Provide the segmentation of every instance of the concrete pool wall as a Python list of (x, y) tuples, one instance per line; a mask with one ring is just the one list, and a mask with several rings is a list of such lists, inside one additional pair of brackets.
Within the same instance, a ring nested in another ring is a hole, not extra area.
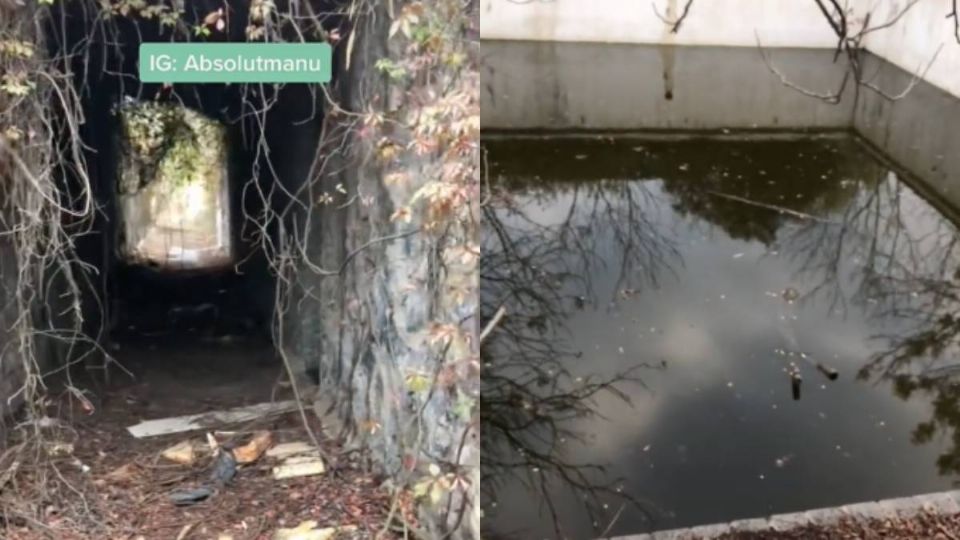
[[(712, 132), (762, 130), (853, 130), (956, 209), (960, 207), (960, 137), (956, 136), (960, 120), (960, 98), (868, 52), (864, 59), (865, 72), (871, 73), (871, 82), (893, 95), (911, 88), (901, 99), (891, 100), (864, 88), (847, 88), (839, 103), (828, 103), (784, 85), (755, 47), (672, 46), (496, 40), (483, 42), (482, 88), (481, 92), (482, 124), (484, 131), (629, 131), (648, 130)], [(836, 89), (846, 66), (832, 61), (833, 52), (827, 49), (786, 48), (768, 50), (768, 61), (798, 86), (824, 92)]]
[[(960, 36), (956, 36), (948, 2), (851, 0), (848, 4), (853, 31), (869, 13), (872, 27), (891, 25), (865, 35), (864, 71), (871, 83), (893, 96), (911, 88), (901, 99), (890, 100), (866, 88), (848, 89), (835, 105), (785, 87), (771, 65), (794, 84), (818, 93), (836, 90), (847, 66), (832, 59), (837, 38), (815, 3), (789, 0), (722, 0), (694, 3), (676, 34), (659, 17), (675, 21), (683, 12), (687, 0), (656, 0), (652, 3), (629, 0), (601, 0), (584, 9), (584, 3), (571, 0), (481, 0), (481, 32), (483, 56), (482, 122), (484, 130), (629, 130), (852, 129), (956, 207), (960, 207), (960, 138), (955, 136), (960, 122)], [(758, 42), (768, 49), (768, 62), (761, 56)]]
[[(722, 136), (725, 132), (852, 131), (918, 180), (920, 190), (933, 193), (954, 210), (960, 209), (960, 92), (960, 44), (953, 38), (951, 21), (945, 19), (950, 2), (919, 1), (891, 27), (867, 36), (864, 68), (870, 82), (893, 96), (909, 89), (900, 99), (890, 100), (866, 88), (848, 88), (836, 105), (803, 94), (784, 85), (770, 65), (801, 87), (820, 92), (835, 90), (847, 66), (832, 60), (836, 39), (814, 3), (779, 0), (723, 0), (694, 2), (690, 16), (676, 35), (655, 15), (650, 2), (603, 0), (584, 10), (584, 3), (571, 0), (482, 0), (482, 127), (485, 132), (583, 131), (588, 132), (663, 131)], [(956, 511), (956, 492), (723, 524), (727, 530), (756, 529), (835, 518), (844, 510), (869, 517), (880, 511), (911, 512), (928, 504), (944, 511)], [(876, 20), (884, 20), (904, 2), (850, 1), (858, 13), (874, 8)], [(687, 0), (653, 0), (660, 12), (674, 18)], [(690, 530), (629, 537), (638, 540), (689, 537)], [(769, 66), (756, 46), (758, 36), (769, 54)], [(922, 80), (913, 79), (936, 56)]]
[[(798, 2), (794, 0), (726, 0), (694, 1), (678, 32), (674, 33), (657, 15), (675, 21), (683, 12), (688, 0), (653, 0), (649, 3), (630, 0), (603, 0), (587, 3), (575, 0), (481, 0), (481, 39), (486, 40), (527, 40), (531, 41), (695, 45), (699, 46), (756, 47), (758, 41), (766, 47), (835, 49), (838, 40), (814, 1)], [(949, 1), (924, 0), (912, 3), (905, 0), (849, 0), (843, 4), (849, 9), (852, 32), (868, 13), (873, 28), (892, 21), (890, 28), (870, 33), (863, 38), (865, 47), (882, 58), (910, 72), (921, 70), (937, 55), (924, 77), (929, 83), (960, 97), (960, 79), (954, 75), (960, 63), (960, 44), (954, 33), (953, 21), (946, 18), (951, 8)], [(907, 4), (913, 4), (899, 16)]]

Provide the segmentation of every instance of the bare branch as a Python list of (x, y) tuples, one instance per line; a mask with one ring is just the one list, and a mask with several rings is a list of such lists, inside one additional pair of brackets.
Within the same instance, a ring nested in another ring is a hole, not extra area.
[(688, 15), (694, 0), (687, 0), (687, 1), (679, 17), (671, 21), (665, 16), (660, 14), (655, 3), (652, 3), (651, 5), (656, 16), (663, 22), (671, 27), (670, 32), (676, 34), (679, 30), (682, 24)]
[(958, 13), (958, 4), (957, 0), (952, 0), (952, 10), (947, 16), (948, 19), (953, 19), (954, 33), (955, 40), (960, 44), (960, 13)]

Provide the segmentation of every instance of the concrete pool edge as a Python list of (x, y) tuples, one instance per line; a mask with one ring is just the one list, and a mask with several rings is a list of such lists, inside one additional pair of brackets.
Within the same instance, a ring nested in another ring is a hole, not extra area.
[(911, 517), (926, 511), (944, 515), (960, 512), (960, 490), (947, 491), (844, 505), (790, 513), (776, 514), (765, 517), (743, 519), (735, 521), (632, 535), (612, 537), (605, 537), (600, 540), (689, 540), (699, 538), (713, 538), (726, 533), (775, 531), (780, 532), (808, 525), (832, 525), (844, 518), (852, 518), (858, 520), (871, 520), (892, 517)]

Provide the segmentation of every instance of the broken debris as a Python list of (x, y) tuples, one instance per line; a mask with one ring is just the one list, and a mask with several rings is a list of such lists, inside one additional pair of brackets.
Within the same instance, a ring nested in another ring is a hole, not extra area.
[(274, 478), (278, 480), (282, 479), (323, 474), (325, 471), (325, 464), (321, 458), (313, 456), (294, 456), (286, 459), (281, 465), (274, 467), (272, 471)]
[(250, 441), (246, 444), (233, 450), (233, 454), (238, 464), (247, 464), (252, 463), (260, 458), (273, 444), (273, 439), (271, 431), (257, 431)]
[(46, 454), (53, 457), (65, 456), (73, 454), (74, 450), (74, 444), (72, 443), (60, 441), (53, 441), (46, 443)]
[(348, 526), (317, 528), (319, 524), (314, 520), (308, 520), (301, 523), (296, 528), (281, 528), (276, 531), (272, 540), (331, 540), (343, 533), (348, 533), (356, 530), (356, 526)]
[(128, 432), (136, 438), (142, 438), (196, 430), (222, 425), (246, 422), (263, 417), (292, 411), (297, 409), (297, 402), (292, 400), (269, 403), (264, 403), (220, 411), (212, 411), (206, 413), (143, 421), (127, 428)]
[(211, 473), (210, 483), (194, 488), (176, 491), (170, 494), (171, 501), (178, 506), (188, 506), (206, 500), (216, 493), (217, 488), (223, 487), (236, 475), (237, 467), (237, 461), (231, 450), (221, 448), (216, 451), (216, 456)]
[(237, 461), (232, 452), (228, 450), (224, 449), (216, 453), (216, 458), (211, 475), (211, 480), (214, 484), (222, 486), (230, 481), (235, 476), (237, 468)]
[(180, 506), (186, 506), (201, 502), (209, 498), (214, 493), (214, 489), (210, 486), (199, 486), (201, 487), (178, 491), (171, 494), (170, 498), (175, 505)]
[(306, 442), (300, 441), (292, 442), (278, 444), (266, 451), (266, 456), (278, 459), (284, 459), (295, 456), (309, 455), (319, 457), (319, 451), (312, 445)]
[(793, 399), (796, 400), (800, 400), (801, 396), (802, 377), (798, 369), (794, 366), (790, 373), (791, 384)]
[(838, 371), (832, 367), (826, 365), (818, 362), (816, 365), (817, 370), (824, 374), (828, 379), (832, 381), (837, 379), (839, 375)]
[(130, 483), (137, 476), (138, 472), (136, 466), (131, 463), (127, 463), (113, 470), (105, 475), (104, 478), (107, 482), (115, 484), (123, 484)]
[(168, 460), (183, 465), (193, 465), (196, 461), (204, 447), (193, 442), (194, 441), (185, 440), (162, 451), (160, 456)]

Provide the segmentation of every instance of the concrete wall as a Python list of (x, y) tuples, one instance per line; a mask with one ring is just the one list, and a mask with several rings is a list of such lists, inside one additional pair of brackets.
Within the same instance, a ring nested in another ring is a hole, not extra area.
[(16, 411), (23, 401), (22, 397), (14, 398), (24, 381), (25, 370), (21, 357), (17, 352), (17, 340), (11, 329), (17, 316), (17, 306), (13, 300), (16, 286), (16, 258), (10, 236), (4, 236), (0, 242), (0, 345), (4, 346), (0, 352), (0, 434), (3, 434), (2, 422), (11, 412)]
[[(468, 235), (458, 227), (445, 228), (442, 235), (424, 231), (390, 240), (384, 238), (422, 227), (430, 216), (415, 207), (409, 223), (389, 219), (430, 179), (441, 177), (443, 164), (432, 155), (417, 156), (406, 153), (388, 166), (376, 159), (379, 136), (359, 136), (349, 117), (337, 126), (331, 120), (328, 159), (311, 195), (314, 201), (318, 193), (338, 194), (338, 184), (369, 199), (370, 203), (322, 205), (307, 201), (312, 216), (303, 216), (295, 228), (303, 231), (309, 263), (301, 259), (286, 327), (288, 354), (304, 364), (317, 363), (322, 393), (337, 396), (339, 411), (351, 428), (352, 443), (367, 448), (395, 487), (423, 480), (429, 462), (447, 463), (469, 475), (472, 489), (451, 491), (436, 505), (424, 500), (419, 517), (424, 537), (454, 540), (480, 540), (479, 431), (457, 410), (458, 395), (479, 399), (475, 378), (458, 378), (456, 393), (447, 384), (427, 392), (408, 383), (415, 374), (434, 376), (441, 362), (448, 377), (459, 372), (464, 360), (480, 356), (475, 341), (466, 338), (475, 333), (476, 294), (458, 300), (463, 279), (476, 280), (476, 269), (464, 267), (444, 254), (448, 246), (466, 241)], [(339, 75), (333, 90), (339, 94), (338, 102), (349, 111), (370, 110), (370, 96), (379, 96), (376, 106), (399, 118), (406, 118), (417, 105), (406, 100), (407, 89), (390, 85), (375, 64), (384, 57), (400, 58), (403, 52), (396, 39), (386, 43), (389, 22), (384, 3), (378, 4), (375, 16), (358, 20), (349, 71)], [(458, 325), (459, 331), (444, 353), (426, 339), (433, 323)], [(410, 180), (387, 185), (383, 179), (386, 172), (404, 172)], [(406, 147), (408, 134), (400, 128), (390, 136)], [(315, 273), (316, 266), (332, 270), (347, 264), (345, 272)], [(343, 65), (345, 48), (340, 47), (335, 65)]]
[[(767, 47), (835, 48), (837, 39), (816, 4), (811, 1), (781, 0), (715, 0), (695, 2), (678, 33), (672, 34), (669, 27), (655, 14), (653, 4), (666, 19), (676, 20), (687, 0), (656, 0), (649, 2), (630, 0), (599, 0), (587, 3), (576, 0), (534, 0), (526, 3), (513, 0), (482, 0), (482, 18), (481, 37), (485, 40), (516, 40), (756, 47), (758, 40)], [(925, 76), (934, 85), (960, 97), (960, 78), (954, 75), (960, 64), (960, 46), (954, 38), (952, 22), (944, 17), (950, 10), (949, 0), (922, 0), (913, 5), (892, 27), (871, 33), (865, 38), (867, 49), (913, 73), (927, 66), (941, 45), (941, 51)], [(907, 0), (850, 0), (851, 20), (858, 21), (870, 12), (872, 27), (887, 22), (906, 5)]]
[(534, 0), (526, 3), (513, 0), (481, 0), (481, 38), (485, 40), (499, 39), (518, 40), (629, 43), (670, 43), (686, 45), (718, 45), (754, 47), (758, 36), (765, 45), (776, 47), (834, 47), (837, 40), (814, 2), (790, 0), (711, 0), (695, 2), (679, 33), (670, 35), (669, 28), (655, 14), (653, 4), (665, 18), (675, 21), (687, 0), (596, 0), (589, 2), (578, 0)]
[[(758, 51), (752, 48), (670, 47), (583, 43), (492, 41), (483, 43), (481, 104), (483, 129), (715, 129), (791, 129), (798, 128), (837, 129), (848, 128), (852, 121), (853, 99), (845, 99), (836, 105), (813, 99), (787, 87), (767, 67)], [(832, 63), (832, 53), (826, 50), (784, 49), (771, 52), (771, 62), (798, 84), (825, 92), (838, 87), (844, 67)]]
[[(911, 73), (917, 73), (930, 66), (924, 77), (927, 82), (956, 96), (960, 96), (960, 78), (956, 75), (960, 66), (960, 46), (953, 33), (953, 21), (944, 18), (951, 8), (949, 0), (921, 0), (915, 4), (890, 28), (868, 34), (865, 46), (872, 52)], [(857, 0), (860, 11), (871, 11), (874, 21), (886, 21), (898, 11), (896, 7), (904, 5), (904, 0)], [(937, 58), (930, 64), (935, 54)]]
[[(891, 100), (867, 88), (849, 89), (838, 104), (830, 104), (783, 85), (755, 49), (522, 41), (490, 41), (483, 44), (481, 104), (483, 130), (619, 130), (828, 129), (853, 129), (892, 160), (919, 178), (928, 189), (955, 207), (960, 208), (960, 139), (954, 135), (960, 126), (960, 99), (925, 81), (912, 82), (913, 74), (869, 53), (863, 61), (872, 83), (891, 96), (911, 88), (901, 99)], [(838, 86), (844, 67), (833, 63), (830, 50), (802, 49), (769, 50), (771, 64), (804, 88), (825, 92)]]
[[(853, 126), (858, 133), (898, 164), (922, 180), (924, 185), (955, 208), (960, 208), (960, 139), (956, 135), (960, 129), (960, 99), (931, 84), (920, 81), (902, 99), (890, 100), (872, 91), (863, 90), (857, 98)], [(896, 94), (911, 84), (912, 74), (874, 56), (868, 56), (865, 63), (866, 72), (875, 73), (874, 83), (888, 93)]]

